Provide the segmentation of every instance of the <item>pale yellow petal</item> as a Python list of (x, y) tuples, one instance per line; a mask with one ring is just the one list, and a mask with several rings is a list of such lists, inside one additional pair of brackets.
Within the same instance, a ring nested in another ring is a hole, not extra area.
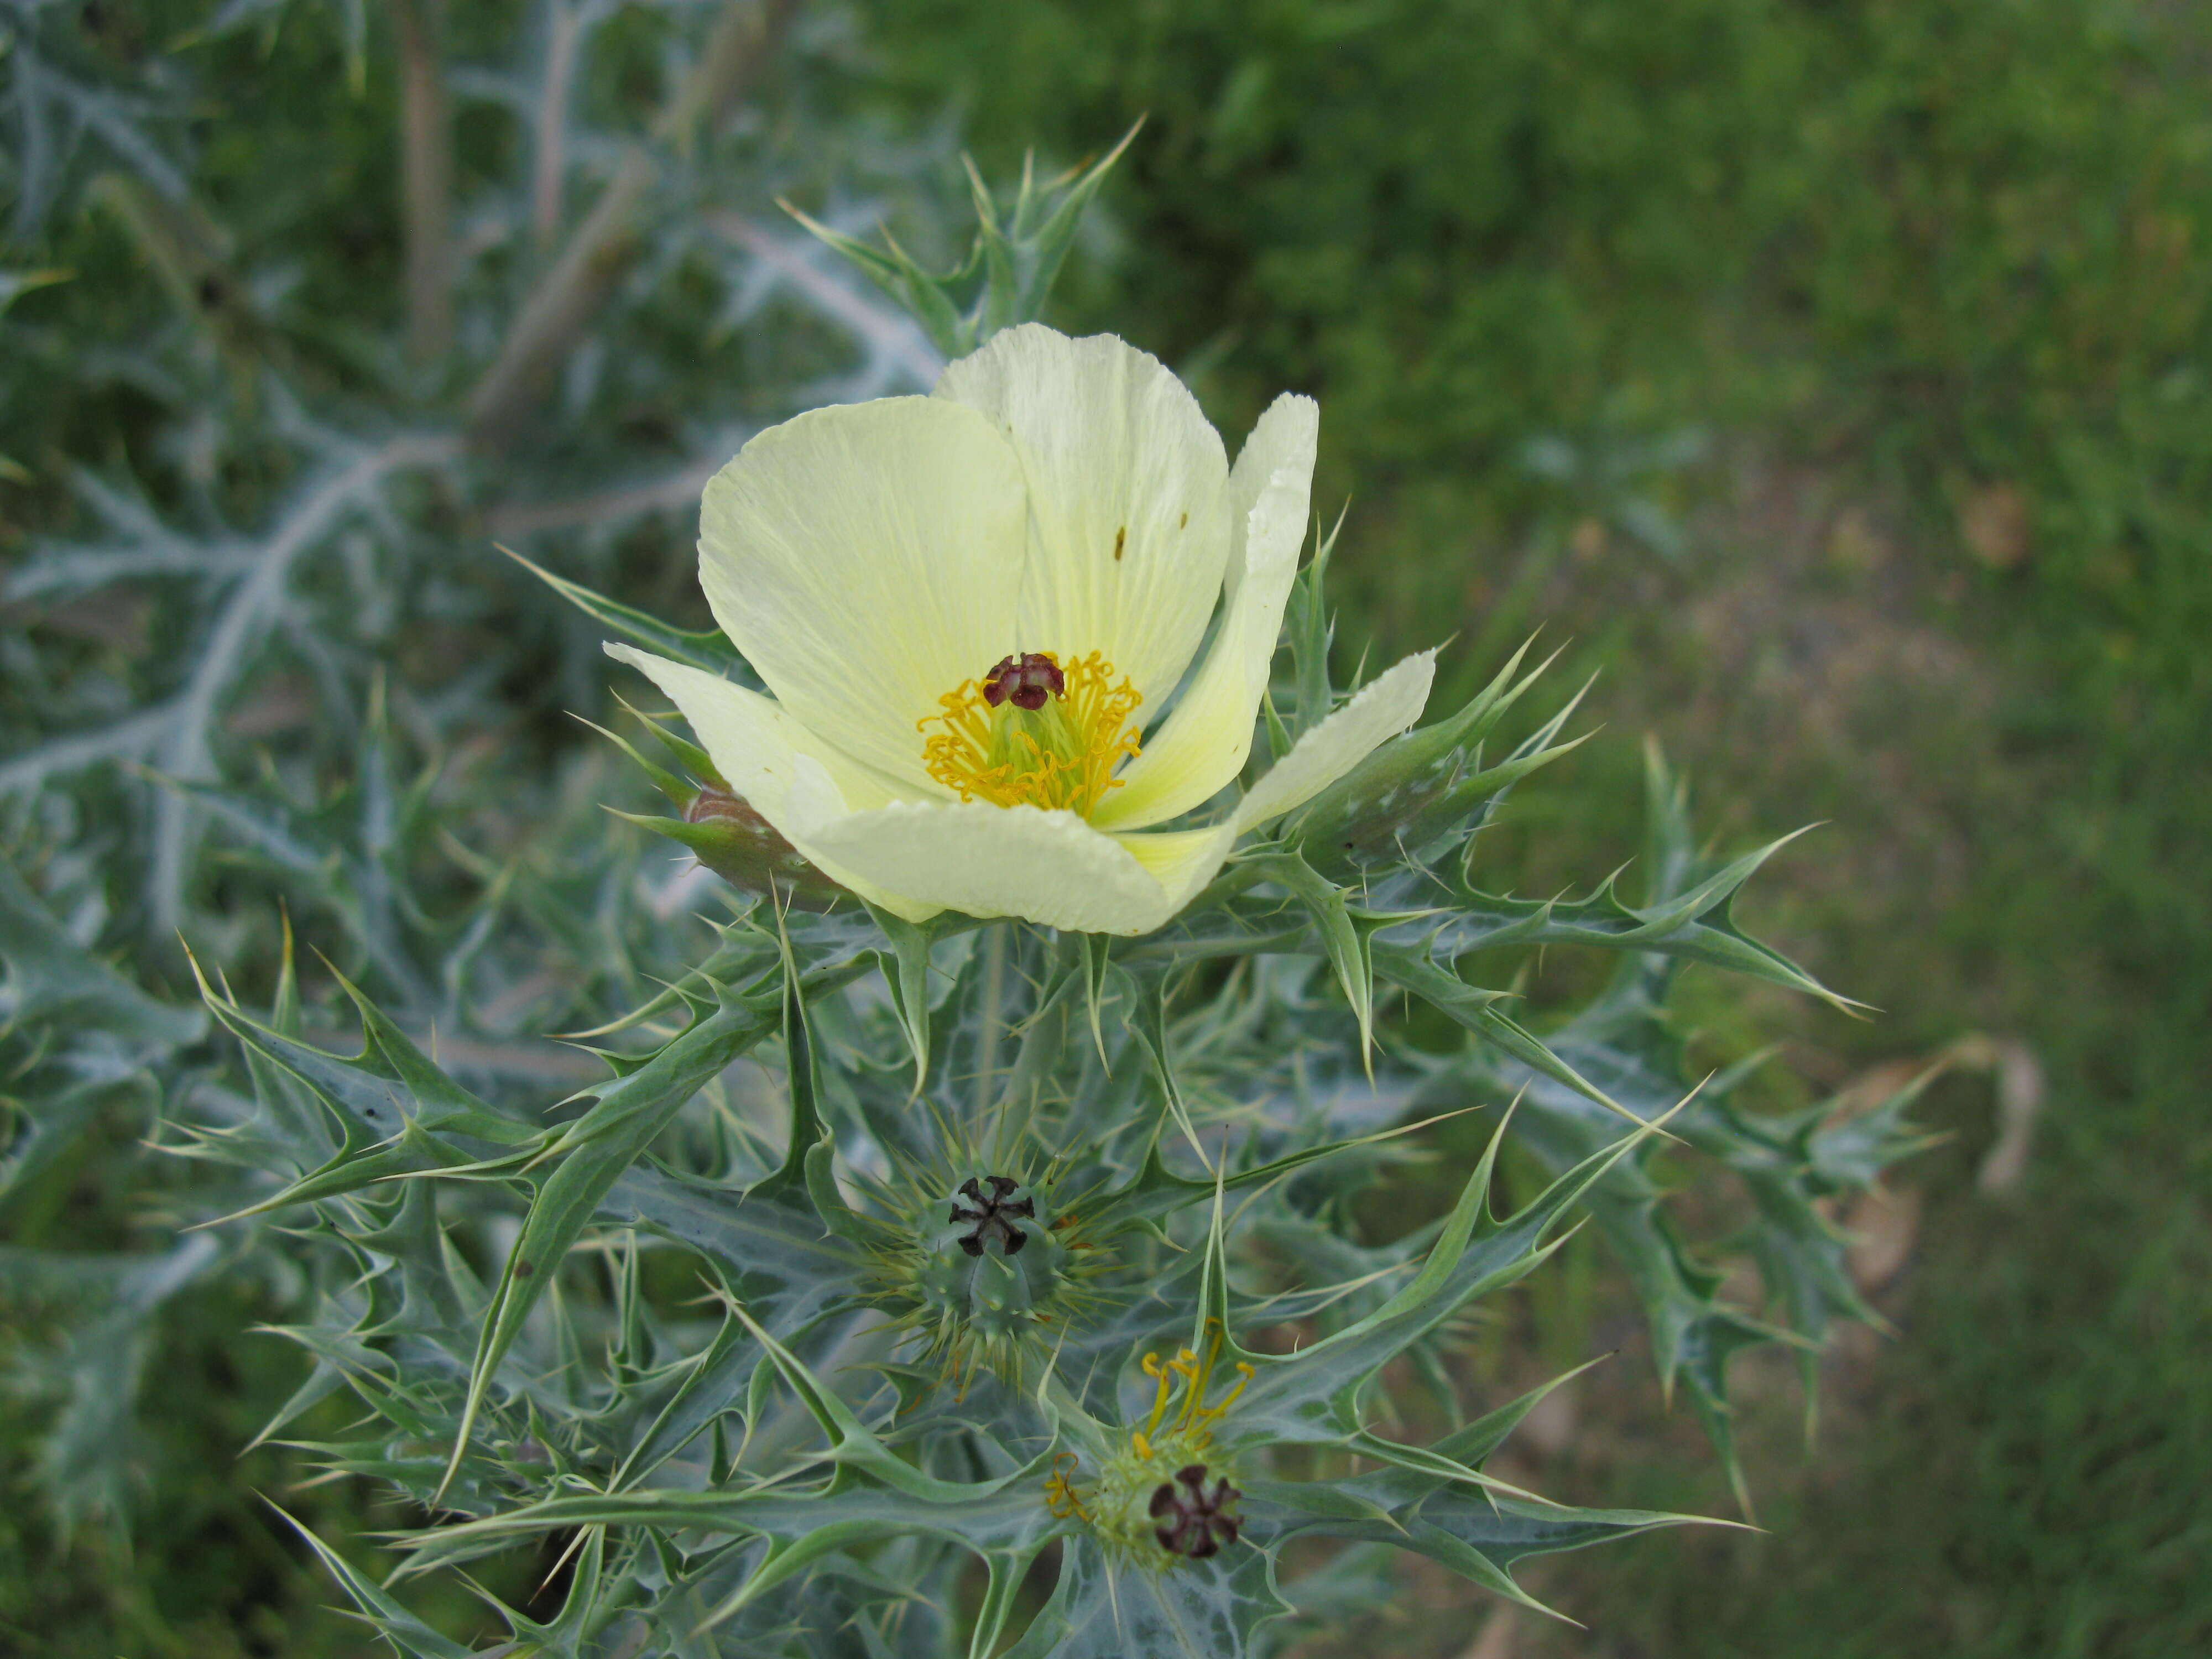
[(1232, 823), (1203, 829), (1118, 834), (1113, 837), (1138, 860), (1161, 886), (1164, 895), (1164, 921), (1182, 910), (1217, 873), (1232, 849), (1238, 832)]
[(918, 722), (937, 712), (938, 697), (988, 671), (1018, 644), (1017, 608), (1026, 553), (1026, 492), (1014, 451), (976, 411), (942, 398), (908, 397), (817, 410), (759, 434), (708, 484), (702, 507), (701, 582), (719, 623), (791, 715), (854, 758), (928, 796), (944, 793), (923, 771)]
[(1351, 701), (1303, 734), (1287, 754), (1255, 782), (1239, 804), (1229, 822), (1239, 834), (1301, 805), (1346, 774), (1378, 745), (1410, 727), (1420, 717), (1433, 681), (1434, 650), (1407, 656), (1358, 692)]
[(713, 675), (617, 641), (606, 645), (607, 654), (642, 672), (675, 703), (730, 788), (835, 881), (914, 921), (936, 911), (880, 889), (813, 852), (806, 831), (857, 811), (879, 808), (899, 794), (896, 786), (812, 734), (774, 701)]
[(1229, 487), (1232, 541), (1226, 608), (1215, 641), (1163, 726), (1147, 736), (1141, 755), (1124, 769), (1122, 787), (1110, 793), (1094, 817), (1103, 829), (1134, 829), (1164, 822), (1205, 803), (1235, 778), (1247, 760), (1307, 525), (1319, 411), (1311, 398), (1285, 393), (1265, 412), (1238, 458)]
[(1014, 916), (1063, 930), (1135, 935), (1158, 927), (1170, 915), (1168, 893), (1131, 851), (1067, 811), (1047, 811), (1033, 807), (913, 801), (844, 817), (817, 830), (809, 844), (867, 882), (910, 899), (980, 917)]
[(1222, 443), (1186, 386), (1157, 359), (1110, 335), (1073, 339), (1034, 323), (1000, 331), (979, 351), (946, 368), (935, 395), (979, 410), (1012, 446), (1028, 483), (1032, 542), (1020, 600), (1021, 648), (1071, 658), (1100, 651), (1154, 708), (1178, 683), (1202, 638), (1220, 593), (1232, 534), (1224, 501), (1228, 471)]

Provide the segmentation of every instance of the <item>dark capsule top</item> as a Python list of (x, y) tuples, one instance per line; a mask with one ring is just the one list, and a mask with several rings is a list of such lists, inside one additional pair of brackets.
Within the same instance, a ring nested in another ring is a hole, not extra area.
[(1201, 1560), (1215, 1555), (1224, 1545), (1236, 1543), (1241, 1532), (1239, 1517), (1230, 1511), (1243, 1494), (1222, 1474), (1209, 1492), (1206, 1486), (1206, 1466), (1194, 1463), (1178, 1469), (1173, 1481), (1162, 1483), (1152, 1494), (1148, 1512), (1154, 1522), (1156, 1540), (1170, 1553)]
[(1043, 708), (1048, 697), (1065, 694), (1065, 675), (1049, 654), (1032, 653), (1003, 658), (986, 676), (982, 689), (985, 701), (994, 708), (1010, 701), (1017, 707), (1032, 712)]
[(1016, 1224), (1013, 1218), (1035, 1220), (1035, 1201), (1029, 1198), (1007, 1201), (1019, 1184), (1010, 1177), (995, 1174), (988, 1177), (988, 1194), (973, 1176), (963, 1182), (957, 1191), (977, 1206), (972, 1210), (953, 1200), (948, 1221), (974, 1223), (970, 1231), (958, 1237), (957, 1243), (970, 1257), (981, 1256), (987, 1240), (996, 1237), (1006, 1256), (1016, 1255), (1029, 1242), (1028, 1231)]

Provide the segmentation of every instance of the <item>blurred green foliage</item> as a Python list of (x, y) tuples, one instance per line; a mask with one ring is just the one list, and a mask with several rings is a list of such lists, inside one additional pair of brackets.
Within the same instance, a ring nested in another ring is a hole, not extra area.
[[(1516, 5), (1221, 0), (1103, 8), (1042, 1), (997, 9), (985, 29), (957, 4), (888, 9), (880, 33), (891, 62), (918, 88), (966, 89), (969, 141), (993, 161), (1031, 141), (1070, 152), (1137, 110), (1152, 116), (1115, 198), (1135, 258), (1094, 291), (1087, 318), (1113, 317), (1173, 358), (1209, 368), (1215, 396), (1240, 413), (1285, 383), (1324, 393), (1335, 478), (1409, 520), (1388, 581), (1399, 627), (1423, 617), (1461, 556), (1558, 501), (1558, 469), (1529, 465), (1529, 441), (1551, 434), (1592, 459), (1688, 428), (1758, 430), (1791, 448), (1850, 455), (1940, 511), (1996, 483), (2025, 490), (2038, 588), (2071, 661), (2186, 680), (2207, 617), (2198, 534), (2212, 449), (2207, 242), (2212, 119), (2200, 93), (2207, 33), (2186, 9), (2080, 0), (1889, 0), (1844, 5), (1794, 0), (1534, 0)], [(1567, 469), (1570, 485), (1601, 491), (1618, 466)]]
[[(1081, 320), (1124, 330), (1194, 368), (1226, 416), (1288, 383), (1323, 399), (1323, 479), (1355, 501), (1340, 591), (1388, 646), (1565, 625), (1610, 718), (1647, 724), (1743, 822), (1833, 818), (1801, 863), (1788, 926), (1826, 975), (1888, 1011), (1856, 1030), (1767, 1012), (1763, 1029), (1846, 1067), (1980, 1027), (2020, 1034), (2048, 1067), (2051, 1099), (2028, 1182), (2008, 1203), (1978, 1196), (1965, 1152), (1933, 1165), (1904, 1342), (1879, 1361), (1841, 1462), (1767, 1502), (1771, 1542), (1698, 1540), (1579, 1583), (1593, 1634), (1522, 1638), (1556, 1654), (2168, 1656), (2212, 1644), (2212, 1591), (2199, 1568), (2212, 1528), (2212, 1330), (2198, 1287), (2212, 1255), (2212, 1149), (2202, 1101), (2212, 1064), (2212, 793), (2201, 755), (2212, 714), (2212, 26), (2199, 9), (2094, 0), (1532, 0), (1520, 5), (1194, 0), (1103, 8), (1036, 3), (974, 17), (954, 4), (899, 7), (883, 20), (889, 58), (916, 87), (965, 88), (969, 139), (988, 161), (1034, 140), (1069, 149), (1142, 109), (1152, 118), (1111, 204), (1141, 256), (1075, 293)], [(1504, 834), (1570, 868), (1595, 844), (1629, 855), (1625, 746), (1603, 744), (1525, 802)], [(1967, 664), (1957, 685), (1875, 690), (1832, 732), (1818, 672), (1767, 673), (1771, 657), (1823, 663), (1840, 614)], [(1711, 1503), (1711, 1476), (1604, 1455), (1614, 1502)], [(1747, 587), (1774, 601), (1747, 619), (1770, 635), (1717, 661), (1690, 635)], [(1810, 553), (1759, 509), (1777, 477), (1815, 500)], [(1963, 1083), (1937, 1091), (1966, 1149), (1988, 1144), (1986, 1096)]]

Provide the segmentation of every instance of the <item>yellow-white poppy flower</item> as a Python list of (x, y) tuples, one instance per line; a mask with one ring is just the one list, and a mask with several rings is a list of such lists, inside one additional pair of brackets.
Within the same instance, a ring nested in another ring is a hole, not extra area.
[[(881, 908), (915, 921), (947, 909), (1090, 932), (1138, 935), (1165, 923), (1215, 874), (1241, 835), (1302, 804), (1419, 716), (1432, 678), (1431, 653), (1402, 660), (1311, 730), (1235, 805), (1199, 828), (1156, 829), (1210, 803), (1244, 768), (1307, 525), (1318, 410), (1311, 398), (1285, 393), (1265, 412), (1233, 467), (1190, 392), (1156, 359), (1110, 336), (1074, 339), (1030, 324), (1005, 331), (944, 372), (933, 394), (818, 409), (757, 435), (706, 487), (702, 515), (701, 581), (719, 623), (774, 696), (616, 643), (609, 653), (645, 672), (675, 702), (732, 789), (823, 872)], [(1191, 665), (1218, 607), (1218, 623), (1204, 661)]]

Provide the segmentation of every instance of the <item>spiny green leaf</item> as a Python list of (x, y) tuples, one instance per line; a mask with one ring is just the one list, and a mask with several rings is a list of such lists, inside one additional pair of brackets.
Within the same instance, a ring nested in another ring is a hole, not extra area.
[(176, 1046), (196, 1041), (206, 1027), (198, 1011), (159, 1002), (75, 942), (23, 881), (4, 854), (0, 854), (0, 954), (9, 969), (0, 1010), (16, 1021), (70, 1016), (137, 1042)]
[(1003, 215), (971, 164), (969, 172), (977, 220), (976, 235), (963, 262), (947, 272), (932, 273), (917, 263), (885, 230), (882, 251), (825, 226), (785, 202), (780, 205), (810, 232), (848, 258), (917, 319), (939, 352), (948, 360), (968, 356), (999, 331), (1036, 318), (1063, 264), (1083, 213), (1143, 123), (1139, 120), (1109, 154), (1091, 165), (1040, 188), (1028, 163), (1012, 215)]
[(1164, 1571), (1113, 1561), (1088, 1535), (1078, 1535), (1065, 1545), (1060, 1577), (1049, 1599), (1004, 1659), (1125, 1659), (1134, 1654), (1151, 1659), (1227, 1659), (1247, 1653), (1255, 1633), (1267, 1621), (1291, 1611), (1276, 1589), (1273, 1553), (1245, 1545), (1233, 1546), (1209, 1560), (1178, 1560)]
[(500, 550), (591, 617), (617, 634), (660, 654), (709, 672), (734, 678), (749, 685), (756, 684), (749, 666), (718, 628), (693, 632), (672, 628), (646, 613), (608, 599), (573, 580), (557, 575), (510, 549)]

